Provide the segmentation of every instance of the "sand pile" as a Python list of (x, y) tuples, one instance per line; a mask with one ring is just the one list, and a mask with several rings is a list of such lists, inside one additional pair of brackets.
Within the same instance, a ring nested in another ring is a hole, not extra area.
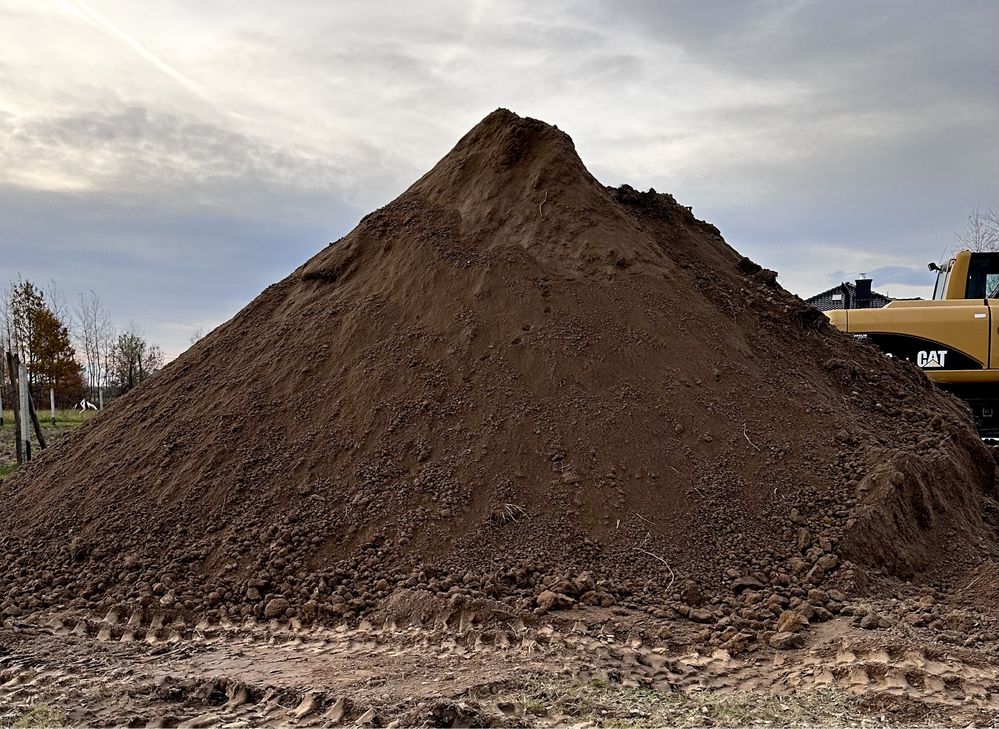
[(995, 494), (995, 466), (959, 402), (934, 390), (920, 373), (832, 330), (822, 316), (777, 286), (774, 274), (743, 258), (669, 195), (603, 187), (586, 171), (566, 133), (502, 109), (489, 115), (415, 185), (257, 299), (135, 392), (0, 486), (0, 610), (9, 615), (53, 605), (98, 609), (114, 605), (238, 616), (349, 619), (407, 602), (414, 589), (520, 612), (617, 603), (715, 624), (721, 638), (735, 630), (769, 628), (786, 607), (810, 602), (818, 620), (842, 603), (844, 590), (878, 590), (883, 575), (941, 581), (946, 573), (966, 573), (990, 557), (984, 503)]

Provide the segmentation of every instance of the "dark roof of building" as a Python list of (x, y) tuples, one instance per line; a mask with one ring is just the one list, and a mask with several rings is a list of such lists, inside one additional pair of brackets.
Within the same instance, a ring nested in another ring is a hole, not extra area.
[[(886, 295), (872, 290), (868, 299), (859, 306), (856, 297), (857, 284), (850, 282), (846, 282), (814, 295), (804, 300), (808, 303), (823, 311), (846, 308), (882, 308), (894, 299)], [(848, 300), (849, 305), (845, 307), (844, 294)]]
[[(844, 286), (850, 289), (851, 293), (856, 291), (856, 284), (851, 282), (846, 282), (835, 286), (827, 290), (814, 295), (805, 300), (810, 301), (825, 296), (841, 293)], [(876, 298), (883, 299), (887, 301), (892, 301), (893, 298), (881, 293), (871, 290), (871, 298)]]

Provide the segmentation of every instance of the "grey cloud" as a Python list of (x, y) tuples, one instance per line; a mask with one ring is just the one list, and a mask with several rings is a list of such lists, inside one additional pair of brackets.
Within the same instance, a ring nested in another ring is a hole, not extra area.
[(0, 185), (0, 237), (4, 242), (3, 278), (18, 272), (44, 282), (54, 277), (69, 294), (92, 289), (101, 294), (121, 326), (133, 319), (174, 355), (183, 349), (192, 326), (164, 325), (164, 319), (209, 328), (233, 314), (267, 285), (287, 274), (306, 258), (351, 227), (367, 209), (357, 198), (378, 195), (385, 201), (399, 190), (376, 149), (361, 147), (350, 150), (351, 159), (347, 164), (286, 150), (196, 119), (133, 107), (15, 123), (9, 115), (0, 117), (0, 160), (6, 165), (85, 173), (90, 186), (82, 190), (36, 190), (13, 184)]
[(702, 62), (748, 75), (764, 73), (799, 79), (804, 71), (814, 72), (834, 65), (838, 68), (855, 68), (863, 73), (843, 79), (860, 84), (886, 70), (897, 71), (925, 68), (929, 80), (942, 78), (975, 89), (983, 83), (994, 89), (998, 83), (992, 70), (995, 57), (994, 30), (999, 19), (999, 6), (987, 0), (945, 4), (928, 0), (889, 0), (875, 4), (858, 0), (833, 3), (817, 1), (789, 3), (766, 0), (704, 3), (697, 0), (663, 3), (652, 0), (639, 0), (627, 4), (599, 3), (594, 6), (594, 17), (604, 24), (624, 25), (639, 31), (654, 41), (674, 43)]
[[(0, 236), (4, 241), (4, 279), (17, 271), (39, 282), (54, 279), (69, 296), (92, 289), (99, 293), (121, 327), (133, 319), (173, 355), (182, 350), (196, 325), (207, 329), (228, 318), (266, 286), (277, 281), (356, 222), (354, 213), (329, 205), (325, 224), (272, 220), (247, 220), (223, 210), (166, 210), (154, 202), (119, 201), (112, 195), (52, 193), (0, 187)], [(180, 327), (166, 325), (171, 321), (187, 325)]]
[(869, 271), (857, 272), (848, 272), (841, 270), (827, 274), (827, 278), (832, 281), (852, 281), (864, 274), (873, 281), (875, 287), (880, 286), (900, 285), (913, 286), (932, 286), (936, 275), (929, 271), (926, 266), (911, 267), (907, 266), (882, 266)]
[(867, 273), (876, 285), (885, 286), (895, 285), (920, 286), (932, 286), (935, 280), (935, 275), (924, 266), (917, 267), (889, 266), (877, 268)]
[(360, 185), (359, 169), (364, 170), (364, 183), (384, 181), (387, 166), (374, 148), (354, 147), (350, 164), (291, 151), (194, 118), (155, 112), (136, 106), (108, 112), (82, 112), (72, 116), (36, 118), (18, 124), (8, 117), (0, 122), (0, 138), (6, 137), (2, 162), (10, 168), (44, 165), (85, 173), (100, 186), (126, 197), (153, 197), (169, 193), (172, 204), (217, 204), (242, 206), (250, 212), (262, 196), (278, 207), (286, 206), (295, 213), (299, 199), (320, 190), (350, 200)]
[[(839, 135), (835, 129), (826, 130), (806, 111), (787, 110), (784, 120), (779, 108), (752, 114), (761, 135), (770, 129), (786, 155), (770, 159), (758, 155), (746, 159), (714, 157), (703, 169), (686, 170), (679, 186), (671, 169), (646, 181), (658, 189), (670, 190), (720, 226), (731, 243), (776, 268), (827, 270), (830, 262), (823, 250), (849, 248), (859, 253), (912, 261), (917, 266), (942, 254), (954, 241), (954, 228), (959, 227), (970, 206), (981, 200), (999, 200), (997, 112), (979, 117), (944, 116), (920, 129), (902, 129), (864, 135)], [(806, 285), (796, 278), (784, 281), (793, 287)]]

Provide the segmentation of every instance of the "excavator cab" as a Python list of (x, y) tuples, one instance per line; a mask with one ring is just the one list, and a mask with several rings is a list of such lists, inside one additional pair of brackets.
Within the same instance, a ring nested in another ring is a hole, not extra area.
[(987, 299), (999, 297), (999, 253), (962, 251), (954, 258), (941, 265), (930, 263), (927, 267), (932, 271), (937, 271), (937, 276), (933, 296), (933, 301), (950, 300)]
[(895, 300), (883, 308), (829, 311), (827, 315), (837, 328), (873, 343), (891, 357), (906, 359), (921, 368), (936, 383), (967, 401), (973, 411), (981, 433), (990, 437), (999, 436), (999, 253), (962, 251), (943, 264), (930, 264), (929, 269), (938, 273), (932, 300)]

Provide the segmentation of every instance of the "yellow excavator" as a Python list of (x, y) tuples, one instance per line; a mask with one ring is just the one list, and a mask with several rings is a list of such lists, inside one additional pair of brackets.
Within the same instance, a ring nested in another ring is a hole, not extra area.
[(930, 263), (928, 267), (938, 275), (932, 300), (895, 300), (881, 308), (847, 308), (825, 312), (834, 326), (845, 332), (867, 340), (879, 347), (888, 356), (908, 360), (920, 367), (932, 381), (966, 401), (970, 406), (981, 436), (987, 438), (999, 437), (999, 253), (980, 253), (964, 250), (942, 264)]

